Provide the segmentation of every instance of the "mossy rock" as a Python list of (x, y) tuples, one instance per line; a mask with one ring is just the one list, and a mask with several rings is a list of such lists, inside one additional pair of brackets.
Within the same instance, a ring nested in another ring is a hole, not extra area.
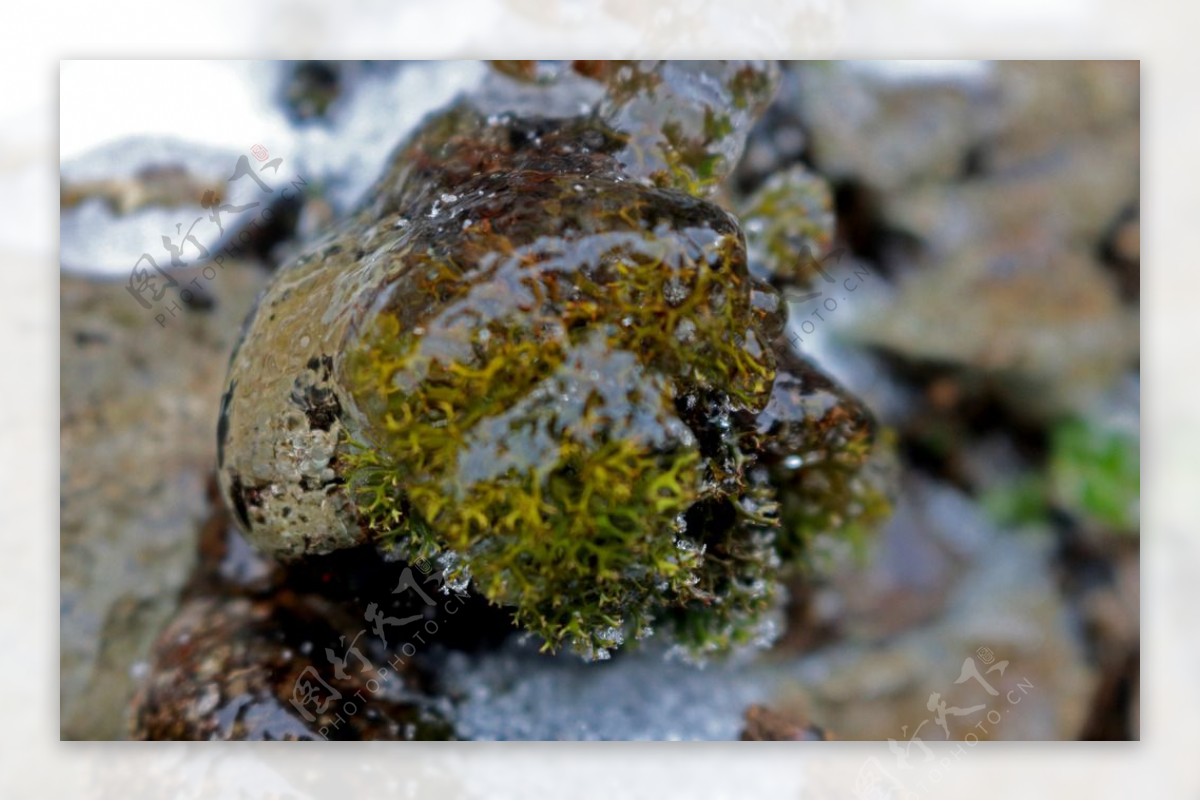
[[(222, 484), (240, 523), (257, 546), (289, 558), (372, 542), (409, 561), (437, 560), (451, 588), (473, 588), (554, 649), (565, 645), (594, 659), (662, 624), (695, 654), (767, 640), (783, 569), (800, 562), (806, 540), (864, 511), (854, 478), (870, 453), (875, 428), (865, 410), (789, 351), (782, 338), (786, 307), (777, 290), (751, 273), (738, 220), (706, 196), (731, 167), (771, 75), (751, 81), (742, 65), (712, 67), (729, 90), (720, 109), (693, 91), (703, 71), (673, 67), (578, 71), (589, 79), (609, 81), (607, 98), (592, 113), (558, 118), (489, 114), (468, 99), (429, 119), (394, 155), (390, 169), (360, 213), (280, 273), (252, 318), (233, 362), (222, 417)], [(787, 392), (828, 404), (821, 416), (794, 415), (776, 377), (779, 358), (789, 365)], [(780, 466), (798, 448), (811, 466), (798, 477)], [(780, 499), (793, 522), (803, 533), (780, 527)]]

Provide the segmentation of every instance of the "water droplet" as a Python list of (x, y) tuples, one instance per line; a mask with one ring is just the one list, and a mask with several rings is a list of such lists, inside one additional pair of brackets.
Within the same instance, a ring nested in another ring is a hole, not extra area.
[(611, 626), (596, 632), (596, 638), (608, 646), (619, 646), (624, 642), (625, 636), (622, 628)]
[(676, 277), (672, 277), (665, 283), (663, 291), (665, 300), (672, 306), (677, 306), (683, 302), (688, 297), (688, 290), (680, 280)]
[(456, 593), (461, 593), (466, 591), (470, 584), (471, 575), (468, 568), (463, 567), (455, 574), (448, 573), (444, 575), (445, 583), (445, 587), (450, 591)]
[(696, 330), (696, 325), (691, 319), (685, 318), (680, 320), (675, 329), (675, 335), (678, 341), (685, 343), (691, 342), (694, 338)]

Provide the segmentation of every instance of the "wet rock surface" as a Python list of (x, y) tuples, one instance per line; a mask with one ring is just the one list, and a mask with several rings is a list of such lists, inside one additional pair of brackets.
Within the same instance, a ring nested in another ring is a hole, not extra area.
[[(158, 639), (151, 657), (149, 678), (133, 702), (133, 738), (154, 740), (379, 740), (446, 739), (452, 735), (442, 713), (420, 694), (418, 676), (372, 646), (354, 620), (320, 595), (283, 591), (264, 597), (202, 596), (187, 600)], [(345, 663), (330, 670), (326, 651)]]
[(462, 616), (440, 631), (439, 643), (470, 648), (498, 642), (511, 631), (505, 618), (470, 598), (450, 597), (436, 579), (400, 562), (388, 561), (375, 551), (341, 554), (287, 566), (257, 552), (245, 540), (227, 511), (218, 506), (200, 531), (198, 561), (183, 594), (182, 605), (155, 642), (148, 659), (147, 675), (130, 707), (135, 739), (298, 740), (400, 740), (453, 738), (445, 703), (427, 693), (427, 678), (414, 658), (422, 635), (438, 631), (438, 614), (455, 604)]

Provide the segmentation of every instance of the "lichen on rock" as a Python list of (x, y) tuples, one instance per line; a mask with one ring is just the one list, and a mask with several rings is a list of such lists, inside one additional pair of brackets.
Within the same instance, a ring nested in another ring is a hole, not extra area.
[[(439, 559), (450, 586), (472, 588), (554, 649), (564, 646), (595, 659), (661, 625), (694, 654), (768, 640), (783, 569), (799, 559), (807, 535), (839, 527), (856, 514), (879, 513), (850, 488), (875, 439), (871, 415), (802, 360), (781, 337), (787, 310), (778, 290), (748, 263), (744, 235), (735, 217), (711, 198), (740, 155), (749, 126), (771, 96), (777, 75), (770, 64), (578, 63), (547, 79), (528, 69), (511, 69), (526, 109), (537, 93), (565, 83), (600, 84), (599, 101), (567, 115), (496, 112), (497, 99), (466, 98), (430, 118), (394, 154), (391, 166), (359, 213), (280, 273), (259, 303), (233, 361), (222, 413), (221, 482), (239, 523), (258, 547), (292, 559), (371, 542), (408, 560)], [(778, 285), (806, 278), (775, 268)], [(793, 456), (812, 465), (797, 474)]]

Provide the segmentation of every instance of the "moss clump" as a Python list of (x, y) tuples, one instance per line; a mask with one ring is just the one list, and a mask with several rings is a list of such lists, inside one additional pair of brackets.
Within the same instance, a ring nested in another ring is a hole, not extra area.
[(747, 235), (751, 266), (756, 276), (778, 285), (803, 285), (815, 282), (821, 269), (817, 258), (829, 251), (833, 238), (834, 220), (832, 196), (826, 183), (802, 166), (798, 165), (774, 175), (741, 206), (741, 216)]
[(1113, 531), (1137, 533), (1139, 526), (1140, 475), (1140, 459), (1138, 437), (1130, 432), (1077, 419), (1071, 419), (1060, 424), (1053, 430), (1050, 463), (1051, 490), (1054, 500), (1064, 508)]

